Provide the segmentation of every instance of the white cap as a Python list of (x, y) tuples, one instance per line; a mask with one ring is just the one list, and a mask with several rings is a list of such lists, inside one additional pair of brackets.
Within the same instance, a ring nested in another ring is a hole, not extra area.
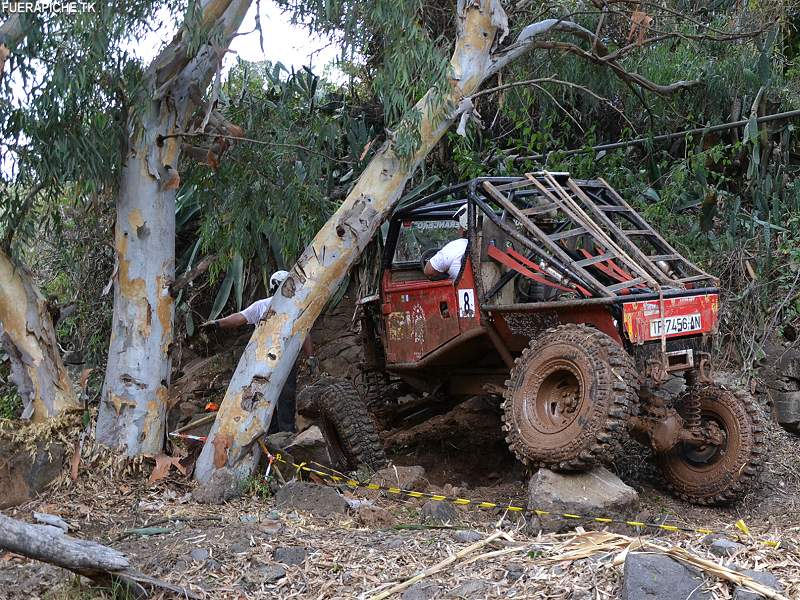
[(457, 210), (453, 216), (453, 219), (458, 221), (461, 228), (467, 231), (468, 227), (468, 205), (464, 204)]
[(275, 293), (285, 279), (289, 276), (289, 272), (285, 270), (279, 270), (271, 275), (270, 280), (270, 293)]

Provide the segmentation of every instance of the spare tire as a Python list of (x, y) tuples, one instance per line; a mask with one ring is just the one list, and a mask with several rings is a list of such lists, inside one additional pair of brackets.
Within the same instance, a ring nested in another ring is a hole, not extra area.
[(385, 451), (379, 436), (376, 424), (361, 397), (352, 383), (348, 379), (327, 377), (314, 384), (314, 391), (318, 393), (316, 405), (319, 411), (320, 426), (328, 446), (330, 456), (334, 467), (346, 471), (356, 470), (362, 464), (376, 471), (385, 466), (387, 462)]

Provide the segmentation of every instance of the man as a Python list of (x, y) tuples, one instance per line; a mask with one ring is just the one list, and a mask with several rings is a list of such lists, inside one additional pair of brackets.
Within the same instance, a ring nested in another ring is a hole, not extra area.
[(448, 243), (427, 262), (424, 268), (424, 274), (431, 279), (441, 279), (444, 275), (453, 280), (457, 279), (460, 273), (463, 259), (468, 243), (466, 236), (468, 226), (467, 205), (463, 204), (456, 212), (453, 217), (459, 224), (458, 234), (460, 238)]
[[(269, 290), (270, 296), (253, 303), (243, 310), (224, 318), (203, 323), (201, 329), (209, 331), (234, 329), (246, 325), (257, 325), (268, 311), (271, 304), (272, 298), (289, 274), (286, 270), (278, 270), (270, 277)], [(278, 431), (295, 432), (295, 426), (297, 362), (295, 363), (280, 394), (276, 408), (277, 418), (271, 421), (269, 434)], [(307, 357), (310, 365), (314, 368), (316, 360), (313, 354), (313, 346), (309, 335), (303, 343), (303, 350)]]

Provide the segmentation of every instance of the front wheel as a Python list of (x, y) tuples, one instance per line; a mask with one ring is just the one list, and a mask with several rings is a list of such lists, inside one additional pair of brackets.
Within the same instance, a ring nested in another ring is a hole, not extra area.
[(743, 496), (758, 479), (766, 452), (765, 427), (758, 408), (750, 395), (742, 391), (735, 392), (718, 385), (696, 385), (687, 391), (675, 402), (678, 413), (685, 417), (691, 401), (699, 402), (702, 426), (717, 429), (722, 433), (722, 444), (701, 446), (681, 442), (668, 452), (656, 455), (656, 460), (670, 490), (680, 498), (696, 504), (707, 505), (731, 502)]
[(321, 428), (327, 444), (331, 458), (337, 468), (349, 471), (355, 470), (361, 465), (365, 465), (373, 470), (377, 470), (385, 466), (387, 462), (385, 451), (380, 439), (375, 422), (362, 399), (351, 382), (346, 379), (329, 377), (315, 384), (315, 390), (318, 394), (317, 403), (319, 411)]

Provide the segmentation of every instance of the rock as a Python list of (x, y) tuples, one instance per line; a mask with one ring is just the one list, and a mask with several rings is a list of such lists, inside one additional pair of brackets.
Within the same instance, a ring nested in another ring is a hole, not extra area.
[(716, 556), (721, 557), (730, 557), (746, 547), (741, 544), (724, 538), (720, 538), (713, 541), (709, 546), (709, 551)]
[(275, 507), (285, 511), (294, 510), (308, 512), (315, 516), (324, 517), (334, 514), (346, 513), (347, 503), (343, 497), (333, 488), (304, 482), (293, 481), (279, 489), (275, 496)]
[(703, 590), (703, 577), (698, 571), (689, 568), (667, 556), (659, 554), (637, 553), (628, 553), (624, 566), (623, 585), (620, 600), (685, 600), (689, 597), (693, 600), (711, 600), (712, 596), (710, 592)]
[(524, 567), (520, 565), (516, 564), (511, 564), (508, 568), (506, 576), (509, 582), (515, 582), (521, 578), (524, 574)]
[(237, 542), (230, 545), (229, 548), (230, 552), (236, 554), (240, 554), (249, 552), (250, 548), (249, 542)]
[(406, 542), (403, 538), (398, 536), (399, 537), (393, 537), (388, 539), (381, 544), (384, 549), (389, 549), (391, 550), (403, 548), (406, 544)]
[(298, 464), (304, 462), (309, 463), (316, 462), (323, 465), (329, 465), (331, 461), (326, 441), (319, 427), (314, 425), (297, 435), (286, 449)]
[(273, 583), (286, 576), (286, 571), (281, 565), (262, 565), (255, 570), (261, 580), (267, 583)]
[(410, 587), (402, 593), (401, 600), (429, 600), (435, 597), (439, 591), (439, 587), (437, 584), (430, 582), (420, 582)]
[(63, 444), (39, 442), (33, 455), (10, 441), (0, 440), (0, 488), (3, 492), (0, 496), (0, 509), (7, 508), (21, 504), (31, 499), (38, 493), (45, 489), (61, 472), (66, 453)]
[(372, 477), (370, 482), (386, 487), (397, 487), (408, 490), (421, 491), (426, 491), (429, 485), (424, 468), (420, 466), (392, 466), (377, 471)]
[(357, 522), (363, 526), (375, 529), (387, 529), (392, 527), (397, 524), (397, 520), (391, 512), (383, 508), (369, 505), (362, 505), (357, 509), (355, 514)]
[(470, 580), (461, 584), (448, 593), (448, 597), (461, 599), (482, 598), (487, 597), (487, 589), (490, 585), (486, 582), (481, 580)]
[(440, 501), (430, 500), (423, 505), (422, 512), (423, 521), (438, 524), (451, 524), (457, 521), (458, 517), (458, 513), (454, 505), (445, 501)]
[(374, 501), (367, 499), (357, 498), (345, 497), (349, 509), (355, 511), (362, 507), (369, 506), (374, 506)]
[(193, 490), (192, 495), (196, 502), (206, 504), (221, 504), (242, 494), (242, 488), (232, 472), (225, 468), (214, 470), (208, 482), (200, 485)]
[(307, 552), (305, 547), (279, 547), (274, 550), (273, 555), (273, 559), (277, 562), (292, 566), (299, 565), (305, 561)]
[(207, 560), (204, 566), (206, 570), (213, 571), (219, 571), (221, 567), (221, 565), (218, 560), (212, 559), (208, 559), (210, 560)]
[(240, 522), (245, 523), (257, 523), (259, 520), (258, 516), (254, 514), (244, 514), (246, 515), (241, 515), (239, 518)]
[(195, 561), (206, 561), (209, 557), (209, 550), (202, 548), (194, 548), (190, 553), (191, 559)]
[(455, 540), (463, 543), (467, 543), (471, 544), (483, 539), (485, 536), (478, 531), (470, 530), (459, 530), (454, 533), (453, 536)]
[(281, 451), (285, 451), (292, 441), (295, 434), (290, 432), (279, 432), (267, 436), (264, 443), (271, 452)]
[[(772, 588), (778, 592), (782, 591), (783, 587), (779, 580), (771, 573), (767, 572), (741, 568), (736, 568), (738, 572), (750, 577), (759, 583)], [(733, 600), (762, 600), (763, 596), (743, 586), (738, 586), (734, 589)]]
[[(558, 513), (566, 513), (592, 517), (635, 513), (638, 507), (639, 498), (636, 491), (622, 482), (618, 477), (602, 467), (597, 467), (590, 471), (583, 473), (555, 473), (547, 469), (539, 469), (530, 479), (528, 493), (528, 507), (531, 511), (535, 509)], [(548, 519), (542, 525), (548, 527), (561, 527), (567, 523), (554, 519)]]
[(256, 529), (260, 532), (265, 534), (271, 536), (277, 535), (283, 529), (283, 525), (279, 520), (271, 519), (263, 521), (256, 526)]

